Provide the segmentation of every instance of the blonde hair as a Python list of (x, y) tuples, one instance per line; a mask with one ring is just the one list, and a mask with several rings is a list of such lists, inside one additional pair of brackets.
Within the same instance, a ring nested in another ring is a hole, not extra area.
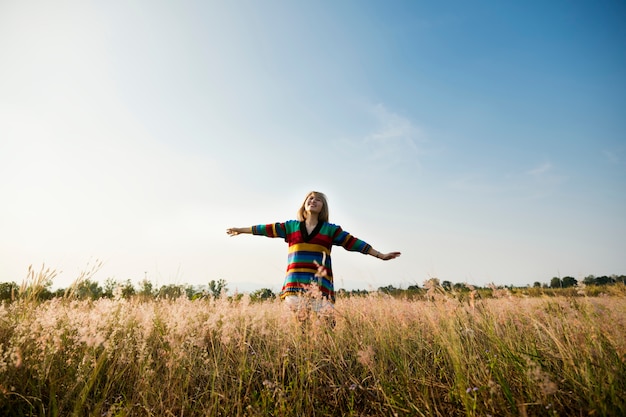
[(323, 203), (323, 205), (318, 217), (318, 221), (323, 222), (329, 222), (329, 210), (327, 200), (327, 198), (324, 193), (317, 191), (310, 191), (306, 196), (302, 204), (297, 213), (297, 219), (300, 221), (305, 221), (307, 213), (306, 212), (305, 207), (307, 199), (312, 195), (321, 199)]

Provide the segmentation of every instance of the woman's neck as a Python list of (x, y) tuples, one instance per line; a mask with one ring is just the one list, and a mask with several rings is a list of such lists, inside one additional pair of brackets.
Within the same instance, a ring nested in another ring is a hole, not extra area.
[(315, 213), (308, 212), (305, 220), (305, 224), (310, 227), (314, 227), (317, 225), (318, 221), (318, 215), (319, 214)]

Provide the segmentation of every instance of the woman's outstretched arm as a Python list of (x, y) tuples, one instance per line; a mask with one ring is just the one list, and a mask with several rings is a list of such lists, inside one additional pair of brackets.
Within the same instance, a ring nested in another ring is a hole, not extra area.
[(284, 239), (287, 235), (286, 228), (286, 223), (273, 223), (271, 224), (263, 224), (240, 228), (230, 228), (226, 229), (227, 234), (232, 237), (241, 234), (248, 234), (259, 235), (268, 237), (273, 238), (279, 237)]
[(383, 260), (389, 260), (394, 259), (400, 256), (402, 252), (396, 252), (382, 253), (376, 250), (372, 247), (369, 248), (368, 254), (376, 257)]
[(252, 234), (252, 227), (246, 227), (240, 228), (234, 227), (232, 228), (228, 228), (226, 231), (227, 234), (232, 237), (232, 236), (236, 236), (243, 233), (244, 234)]

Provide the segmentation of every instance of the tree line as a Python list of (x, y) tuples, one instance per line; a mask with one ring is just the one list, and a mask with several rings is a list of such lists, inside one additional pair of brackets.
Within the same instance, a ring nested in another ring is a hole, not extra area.
[[(95, 300), (101, 298), (125, 298), (138, 297), (146, 299), (165, 298), (173, 299), (184, 296), (190, 299), (215, 299), (225, 296), (237, 299), (244, 295), (238, 293), (227, 295), (228, 289), (227, 283), (224, 279), (212, 280), (205, 285), (171, 284), (155, 287), (153, 283), (146, 279), (135, 285), (129, 280), (120, 282), (110, 278), (102, 285), (97, 281), (89, 278), (79, 280), (67, 289), (51, 290), (53, 274), (32, 274), (32, 280), (19, 285), (14, 282), (0, 282), (0, 301), (11, 301), (21, 297), (28, 297), (40, 300), (46, 300), (58, 297)], [(395, 296), (420, 296), (435, 287), (447, 292), (458, 293), (476, 291), (480, 293), (493, 292), (498, 288), (510, 291), (527, 291), (532, 288), (534, 290), (578, 288), (585, 286), (600, 287), (617, 284), (626, 284), (626, 275), (597, 276), (589, 275), (580, 282), (572, 276), (554, 277), (547, 283), (535, 282), (532, 286), (520, 287), (508, 286), (500, 287), (490, 284), (485, 288), (477, 287), (463, 283), (441, 282), (436, 278), (428, 279), (427, 289), (413, 284), (405, 288), (397, 288), (392, 285), (382, 286), (375, 290), (356, 289), (352, 290), (339, 289), (336, 294), (340, 297), (363, 296), (375, 291)], [(252, 302), (274, 299), (278, 295), (268, 288), (262, 288), (248, 294)]]

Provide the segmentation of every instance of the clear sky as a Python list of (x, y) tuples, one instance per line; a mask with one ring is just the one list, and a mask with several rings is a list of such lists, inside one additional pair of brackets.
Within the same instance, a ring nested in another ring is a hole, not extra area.
[(152, 1), (0, 1), (0, 282), (24, 280), (29, 265), (50, 267), (60, 272), (54, 287), (65, 287), (100, 260), (104, 264), (93, 278), (139, 281), (145, 277), (157, 284), (205, 284), (212, 279), (226, 279), (230, 290), (281, 289), (288, 251), (284, 241), (248, 235), (228, 238), (225, 229), (293, 219), (308, 190), (327, 193), (332, 221), (382, 251), (402, 251), (401, 258), (388, 262), (334, 248), (333, 262), (337, 288), (420, 285), (429, 278), (477, 284), (520, 285), (549, 282), (551, 277), (626, 274), (626, 5), (620, 1)]

